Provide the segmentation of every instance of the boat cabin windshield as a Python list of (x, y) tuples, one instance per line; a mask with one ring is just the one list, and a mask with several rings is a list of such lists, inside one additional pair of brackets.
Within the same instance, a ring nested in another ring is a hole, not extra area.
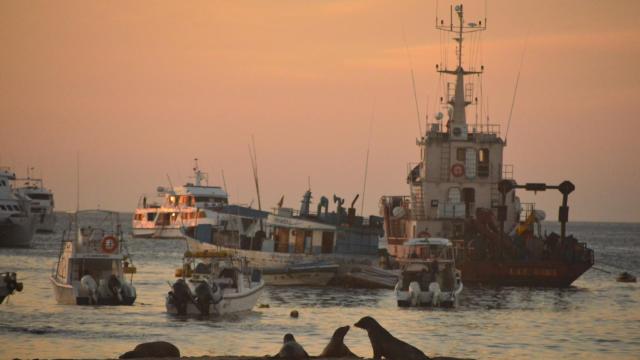
[(210, 279), (223, 288), (228, 287), (235, 287), (239, 279), (239, 274), (241, 271), (236, 265), (243, 266), (241, 261), (238, 265), (230, 258), (214, 258), (201, 261), (197, 261), (196, 259), (186, 259), (185, 263), (193, 267), (193, 271), (191, 275), (191, 280), (196, 282)]
[(454, 256), (452, 247), (448, 246), (440, 245), (414, 245), (412, 246), (408, 246), (407, 257), (411, 259), (435, 260), (442, 261), (449, 261), (453, 260)]

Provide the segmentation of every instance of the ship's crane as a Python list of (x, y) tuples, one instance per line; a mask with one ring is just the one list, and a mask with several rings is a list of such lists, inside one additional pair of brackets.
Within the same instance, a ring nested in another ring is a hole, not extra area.
[(569, 181), (564, 181), (558, 185), (548, 185), (544, 183), (527, 183), (523, 185), (519, 185), (513, 180), (503, 180), (498, 183), (498, 189), (501, 195), (501, 204), (498, 208), (498, 220), (500, 223), (501, 237), (504, 236), (504, 224), (507, 218), (507, 214), (506, 197), (508, 193), (515, 189), (522, 189), (535, 192), (544, 191), (551, 189), (555, 189), (559, 190), (563, 197), (562, 204), (559, 208), (559, 212), (558, 219), (561, 225), (560, 234), (561, 241), (565, 239), (566, 231), (566, 225), (569, 216), (568, 197), (575, 189), (575, 185)]

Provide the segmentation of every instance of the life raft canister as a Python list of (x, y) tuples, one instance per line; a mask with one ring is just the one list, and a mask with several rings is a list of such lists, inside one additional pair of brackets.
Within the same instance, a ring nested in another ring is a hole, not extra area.
[(427, 231), (422, 231), (418, 233), (418, 237), (422, 237), (427, 238), (431, 237), (431, 234)]
[(112, 236), (105, 236), (101, 241), (101, 248), (104, 253), (112, 253), (117, 250), (118, 246), (118, 241), (116, 237)]
[(454, 164), (451, 168), (451, 174), (456, 177), (460, 177), (464, 175), (465, 170), (463, 165), (461, 164)]

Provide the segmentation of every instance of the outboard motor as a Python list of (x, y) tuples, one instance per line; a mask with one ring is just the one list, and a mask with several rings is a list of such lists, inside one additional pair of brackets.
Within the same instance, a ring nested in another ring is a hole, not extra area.
[(177, 315), (186, 315), (187, 311), (187, 307), (189, 303), (195, 303), (192, 293), (184, 279), (178, 279), (172, 286), (172, 291), (170, 294), (177, 311)]
[(219, 290), (218, 286), (214, 283), (210, 285), (207, 281), (201, 283), (195, 288), (196, 296), (196, 303), (199, 310), (202, 315), (210, 315), (210, 304), (215, 304), (219, 303), (222, 299), (221, 291)]
[(88, 274), (86, 274), (81, 278), (80, 283), (82, 288), (89, 292), (89, 303), (93, 305), (98, 304), (98, 285), (93, 277)]
[(117, 276), (112, 274), (109, 278), (108, 283), (108, 288), (112, 294), (113, 300), (115, 302), (119, 304), (123, 302), (123, 297), (121, 293), (122, 284), (121, 283)]
[(121, 289), (121, 293), (124, 300), (128, 303), (129, 303), (130, 299), (135, 299), (136, 297), (136, 293), (135, 288), (131, 285), (130, 285), (125, 282), (126, 283), (122, 283)]
[(441, 291), (439, 284), (436, 282), (431, 282), (429, 286), (429, 290), (433, 295), (432, 302), (432, 306), (438, 306), (439, 304), (440, 297)]
[(416, 281), (411, 281), (408, 288), (411, 306), (416, 306), (420, 305), (420, 297), (421, 289), (419, 283)]

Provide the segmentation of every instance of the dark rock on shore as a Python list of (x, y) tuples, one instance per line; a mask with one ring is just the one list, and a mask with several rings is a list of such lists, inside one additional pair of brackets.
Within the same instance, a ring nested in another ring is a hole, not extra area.
[(136, 346), (134, 350), (122, 354), (119, 358), (122, 359), (149, 358), (180, 358), (180, 352), (178, 348), (174, 345), (170, 343), (163, 341), (152, 342), (142, 343)]

